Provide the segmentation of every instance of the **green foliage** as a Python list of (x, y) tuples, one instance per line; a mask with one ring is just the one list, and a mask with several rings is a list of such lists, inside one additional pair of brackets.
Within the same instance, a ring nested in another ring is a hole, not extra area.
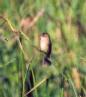
[[(34, 82), (34, 86), (44, 79), (45, 77), (49, 77), (50, 78), (48, 88), (46, 88), (46, 82), (43, 83), (33, 91), (34, 96), (37, 97), (64, 97), (64, 88), (61, 88), (61, 79), (63, 78), (68, 81), (69, 87), (68, 92), (69, 92), (71, 96), (69, 97), (78, 97), (78, 91), (75, 86), (74, 80), (72, 76), (72, 67), (76, 67), (79, 72), (80, 76), (80, 81), (81, 85), (80, 87), (84, 92), (86, 97), (86, 44), (86, 27), (85, 29), (86, 23), (86, 11), (85, 13), (86, 5), (86, 1), (84, 0), (0, 0), (0, 15), (9, 19), (14, 28), (18, 30), (22, 30), (21, 25), (21, 21), (26, 18), (32, 18), (31, 22), (36, 17), (37, 17), (38, 12), (40, 12), (43, 7), (45, 11), (44, 11), (43, 15), (39, 17), (35, 24), (27, 30), (22, 31), (28, 38), (27, 40), (24, 35), (20, 32), (16, 34), (10, 28), (7, 23), (3, 23), (5, 21), (0, 19), (0, 97), (21, 97), (20, 94), (22, 85), (23, 83), (23, 88), (22, 95), (24, 95), (24, 87), (25, 79), (27, 71), (26, 67), (33, 72)], [(42, 62), (41, 62), (44, 55), (36, 49), (33, 45), (37, 46), (39, 49), (39, 34), (43, 32), (48, 32), (51, 38), (52, 44), (52, 52), (51, 57), (52, 65), (48, 67), (43, 67), (41, 66)], [(21, 42), (22, 48), (20, 45), (18, 40), (16, 40), (17, 35), (21, 38)], [(24, 80), (20, 81), (19, 77), (20, 77)], [(22, 49), (23, 46), (23, 51)]]

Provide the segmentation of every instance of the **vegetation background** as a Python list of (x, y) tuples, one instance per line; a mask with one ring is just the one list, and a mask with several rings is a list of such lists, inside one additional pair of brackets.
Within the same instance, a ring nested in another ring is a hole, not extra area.
[[(21, 84), (26, 85), (24, 84), (27, 71), (26, 67), (30, 69), (33, 73), (34, 85), (34, 91), (32, 91), (35, 97), (80, 97), (80, 95), (79, 95), (83, 90), (84, 96), (81, 96), (82, 97), (86, 97), (86, 0), (0, 0), (0, 97), (21, 97), (20, 92)], [(39, 35), (43, 32), (48, 32), (51, 38), (52, 44), (52, 52), (51, 57), (52, 65), (48, 67), (44, 68), (41, 66), (41, 62), (42, 58), (44, 55), (35, 48), (39, 48)], [(46, 81), (45, 83), (46, 77), (48, 77), (52, 75), (54, 77), (49, 81), (49, 85), (46, 89)], [(62, 87), (61, 82), (63, 78), (65, 83), (64, 87)], [(24, 97), (24, 89), (23, 87), (22, 93), (22, 97)], [(69, 93), (71, 94), (66, 94)], [(66, 96), (69, 95), (71, 96)]]

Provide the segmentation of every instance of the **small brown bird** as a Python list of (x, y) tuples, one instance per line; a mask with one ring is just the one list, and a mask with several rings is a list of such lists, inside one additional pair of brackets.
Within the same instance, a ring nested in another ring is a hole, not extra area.
[(45, 55), (43, 60), (43, 64), (45, 64), (50, 65), (51, 63), (50, 58), (52, 47), (52, 45), (49, 34), (45, 32), (41, 34), (40, 37), (40, 47), (41, 51), (45, 52)]

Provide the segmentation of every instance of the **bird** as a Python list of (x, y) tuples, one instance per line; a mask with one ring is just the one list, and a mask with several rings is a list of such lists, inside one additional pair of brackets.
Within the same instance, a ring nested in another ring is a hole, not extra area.
[(45, 55), (43, 59), (43, 64), (46, 65), (46, 64), (49, 65), (51, 64), (50, 57), (52, 49), (52, 45), (51, 41), (50, 36), (47, 32), (43, 32), (40, 36), (40, 50), (46, 53), (45, 54)]

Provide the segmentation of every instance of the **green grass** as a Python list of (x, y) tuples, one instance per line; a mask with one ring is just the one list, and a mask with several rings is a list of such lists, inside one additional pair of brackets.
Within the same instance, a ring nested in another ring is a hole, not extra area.
[[(34, 86), (31, 91), (32, 91), (35, 97), (64, 97), (64, 92), (65, 88), (61, 88), (61, 79), (64, 78), (68, 83), (68, 90), (66, 90), (70, 93), (70, 97), (79, 97), (78, 92), (82, 89), (86, 97), (86, 27), (85, 29), (86, 23), (86, 11), (85, 13), (86, 5), (86, 1), (84, 0), (0, 0), (0, 15), (6, 19), (6, 22), (0, 17), (0, 97), (21, 97), (19, 92), (22, 92), (22, 97), (24, 97), (25, 93), (24, 94), (25, 79), (27, 71), (26, 66), (27, 64), (29, 71), (30, 69), (33, 73), (34, 82)], [(40, 47), (39, 46), (39, 34), (46, 31), (49, 33), (52, 43), (52, 52), (51, 57), (52, 65), (46, 68), (41, 67), (41, 61), (44, 55), (32, 46)], [(32, 26), (29, 24), (27, 24), (31, 26), (28, 30), (26, 29), (22, 29), (21, 26), (21, 20), (27, 17), (30, 18), (30, 20), (32, 16), (33, 20), (37, 17), (37, 21)], [(74, 81), (72, 74), (72, 70), (75, 66), (76, 67), (79, 73), (80, 77), (80, 85), (81, 83), (80, 90), (76, 89)], [(54, 77), (49, 81), (49, 85), (46, 89), (46, 78), (52, 76)], [(37, 15), (41, 12), (43, 8), (45, 10), (44, 11), (43, 15), (39, 16)], [(20, 89), (23, 83), (23, 91), (20, 90)], [(17, 30), (18, 33), (15, 32), (14, 29)], [(21, 76), (23, 80), (19, 80)], [(21, 37), (21, 42), (18, 38), (20, 39)]]

